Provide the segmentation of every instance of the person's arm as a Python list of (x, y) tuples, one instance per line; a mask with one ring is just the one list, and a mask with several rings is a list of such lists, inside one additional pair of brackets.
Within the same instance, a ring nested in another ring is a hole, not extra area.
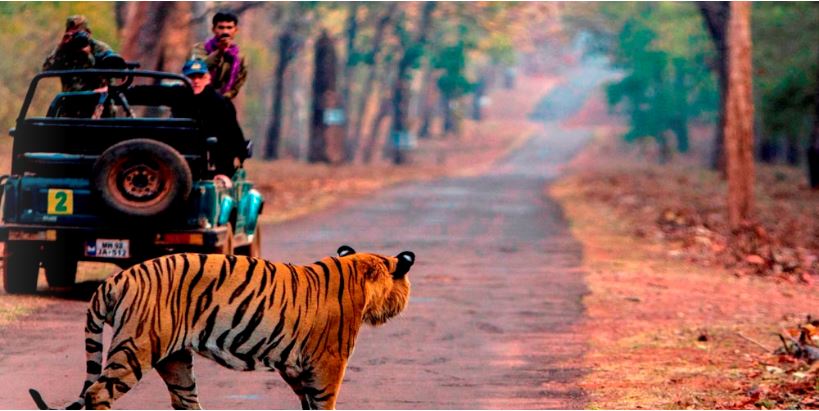
[(240, 70), (237, 77), (236, 82), (232, 86), (230, 90), (225, 93), (225, 97), (232, 99), (238, 95), (239, 91), (243, 85), (246, 81), (247, 77), (247, 68), (245, 63), (245, 59), (242, 54), (240, 57)]
[(112, 47), (107, 44), (106, 43), (96, 39), (91, 39), (92, 52), (95, 56), (100, 55), (104, 53), (109, 51), (113, 51)]
[(59, 69), (61, 62), (59, 48), (55, 48), (46, 58), (42, 66), (42, 71), (56, 70)]
[(226, 146), (230, 150), (232, 158), (238, 158), (240, 164), (246, 157), (246, 146), (247, 142), (244, 137), (242, 129), (238, 122), (235, 107), (229, 99), (224, 99), (225, 103), (225, 107), (224, 111), (225, 115), (223, 123), (224, 129), (224, 134), (228, 139)]
[(205, 42), (195, 44), (191, 52), (191, 58), (199, 58), (205, 61), (209, 68), (212, 69), (220, 64), (224, 56), (223, 52), (218, 48), (210, 53), (208, 53), (205, 47)]

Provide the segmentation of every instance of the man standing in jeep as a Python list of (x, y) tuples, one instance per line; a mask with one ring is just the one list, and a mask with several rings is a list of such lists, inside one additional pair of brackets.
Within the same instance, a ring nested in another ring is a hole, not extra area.
[[(105, 43), (92, 38), (86, 17), (82, 15), (74, 15), (67, 18), (65, 32), (60, 43), (46, 59), (42, 66), (43, 71), (91, 68), (95, 66), (99, 60), (112, 53), (112, 48)], [(79, 77), (61, 77), (63, 91), (74, 91), (95, 89), (100, 86), (97, 79)]]
[(231, 101), (216, 91), (211, 84), (211, 77), (206, 62), (201, 59), (193, 59), (186, 62), (183, 68), (183, 74), (191, 80), (194, 92), (193, 107), (197, 119), (201, 122), (203, 130), (210, 136), (215, 136), (218, 140), (214, 149), (210, 150), (214, 157), (212, 161), (218, 174), (224, 174), (231, 177), (242, 164), (247, 155), (247, 142), (244, 138), (241, 128), (237, 121), (235, 107)]
[(220, 12), (212, 18), (212, 30), (214, 37), (205, 42), (194, 45), (192, 58), (200, 58), (206, 61), (211, 75), (212, 86), (222, 95), (230, 99), (235, 98), (246, 80), (247, 72), (244, 56), (240, 53), (238, 45), (234, 43), (234, 38), (238, 30), (238, 17), (232, 13)]

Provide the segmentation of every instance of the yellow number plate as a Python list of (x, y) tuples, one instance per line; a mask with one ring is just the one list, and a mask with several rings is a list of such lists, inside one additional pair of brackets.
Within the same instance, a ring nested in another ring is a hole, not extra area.
[(63, 189), (48, 189), (48, 198), (47, 213), (54, 215), (69, 215), (73, 214), (73, 190)]

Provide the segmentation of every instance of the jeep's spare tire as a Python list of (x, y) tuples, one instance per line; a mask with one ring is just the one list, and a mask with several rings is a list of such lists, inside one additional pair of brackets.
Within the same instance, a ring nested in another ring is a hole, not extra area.
[(187, 199), (192, 187), (192, 176), (190, 168), (182, 155), (169, 145), (151, 139), (134, 139), (121, 142), (107, 149), (96, 162), (93, 169), (93, 175), (95, 186), (105, 204), (114, 210), (130, 216), (145, 217), (153, 216), (163, 213), (178, 203)]

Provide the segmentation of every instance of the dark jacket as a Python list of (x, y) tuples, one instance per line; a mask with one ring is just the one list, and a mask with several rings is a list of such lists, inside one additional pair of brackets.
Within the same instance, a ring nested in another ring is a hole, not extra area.
[(236, 169), (233, 165), (233, 159), (237, 157), (242, 161), (246, 158), (246, 141), (237, 119), (235, 107), (229, 99), (221, 95), (212, 86), (207, 86), (201, 93), (193, 97), (193, 104), (196, 117), (200, 122), (207, 137), (215, 136), (219, 141), (211, 151), (213, 162), (216, 166), (216, 173), (232, 176)]
[[(57, 47), (52, 52), (45, 60), (42, 66), (42, 71), (77, 69), (92, 68), (96, 65), (96, 60), (106, 52), (112, 50), (110, 46), (103, 42), (95, 39), (88, 39), (92, 50), (91, 56), (81, 52), (73, 52), (64, 47)], [(100, 80), (97, 78), (79, 76), (75, 77), (66, 76), (61, 79), (63, 91), (68, 91), (91, 90), (101, 86)]]

